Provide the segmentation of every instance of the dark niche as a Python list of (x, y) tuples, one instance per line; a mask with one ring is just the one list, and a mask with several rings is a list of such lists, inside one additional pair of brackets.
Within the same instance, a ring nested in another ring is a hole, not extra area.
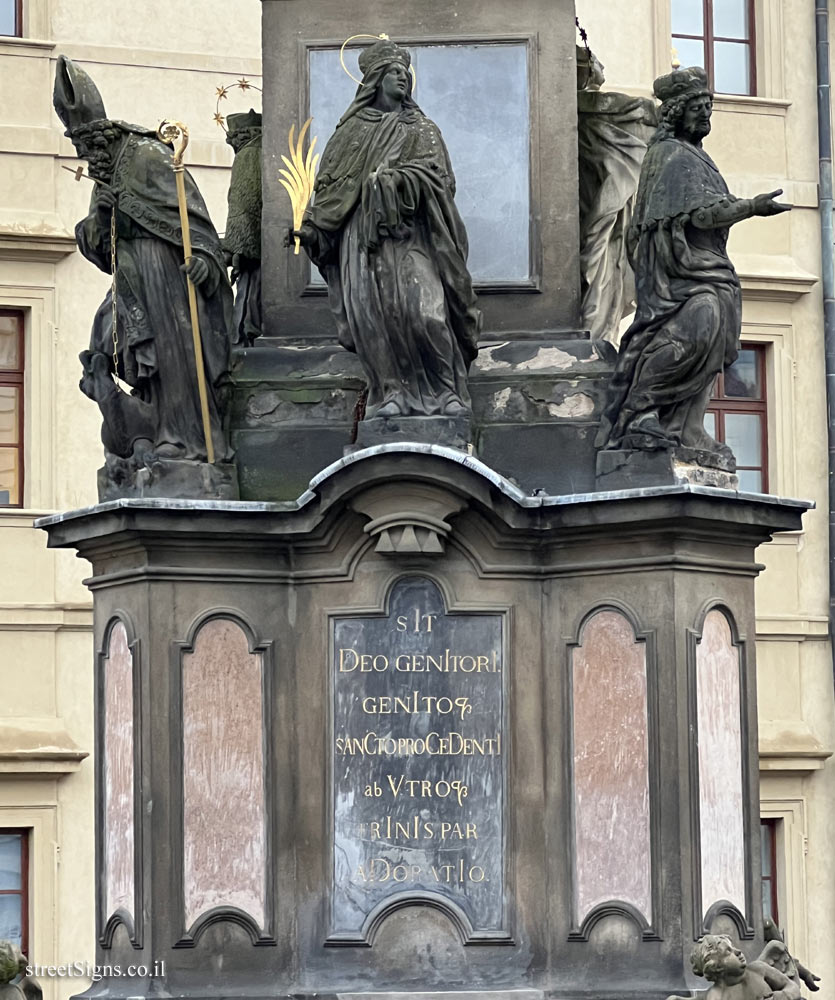
[(505, 922), (505, 801), (507, 745), (502, 613), (448, 613), (438, 587), (426, 578), (410, 577), (399, 580), (390, 594), (388, 614), (333, 618), (331, 654), (333, 694), (333, 880), (330, 942), (365, 943), (373, 936), (377, 918), (393, 906), (420, 901), (444, 909), (458, 926), (465, 941), (508, 938)]

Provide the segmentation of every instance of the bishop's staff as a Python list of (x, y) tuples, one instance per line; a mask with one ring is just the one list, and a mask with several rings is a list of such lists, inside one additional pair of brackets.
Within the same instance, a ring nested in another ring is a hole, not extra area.
[[(172, 166), (175, 176), (183, 241), (183, 248), (186, 268), (191, 263), (192, 253), (185, 186), (183, 156), (189, 140), (188, 128), (182, 122), (163, 120), (157, 133), (160, 140), (173, 146), (174, 154)], [(199, 322), (195, 287), (191, 278), (186, 270), (187, 287), (193, 338), (196, 371), (204, 435), (209, 464), (214, 464), (214, 449), (212, 439), (202, 346), (199, 327)]]

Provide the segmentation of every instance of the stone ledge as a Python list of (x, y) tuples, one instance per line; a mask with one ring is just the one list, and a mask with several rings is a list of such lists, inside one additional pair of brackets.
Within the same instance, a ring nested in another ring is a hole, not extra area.
[(25, 719), (4, 720), (0, 726), (0, 774), (16, 774), (36, 777), (70, 773), (78, 770), (82, 761), (90, 754), (78, 746), (65, 730), (63, 721), (59, 718), (33, 718)]

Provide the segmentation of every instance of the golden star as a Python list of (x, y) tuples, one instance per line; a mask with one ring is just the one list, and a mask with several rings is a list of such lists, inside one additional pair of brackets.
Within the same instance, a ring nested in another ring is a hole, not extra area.
[(222, 116), (219, 112), (214, 114), (214, 121), (222, 127), (225, 127), (225, 119), (223, 115)]
[(239, 88), (244, 91), (250, 89), (251, 84), (247, 79), (242, 77), (236, 82)]
[(215, 89), (219, 100), (227, 97), (228, 88), (222, 85)]

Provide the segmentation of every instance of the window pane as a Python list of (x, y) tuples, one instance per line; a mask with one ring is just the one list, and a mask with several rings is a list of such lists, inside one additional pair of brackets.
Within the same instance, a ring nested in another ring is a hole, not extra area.
[(755, 413), (725, 413), (725, 442), (732, 450), (736, 458), (738, 465), (745, 467), (762, 467), (762, 415)]
[(672, 42), (677, 51), (679, 61), (683, 67), (688, 67), (693, 66), (704, 67), (704, 45), (702, 41), (673, 37)]
[(747, 43), (725, 42), (715, 42), (714, 47), (714, 84), (716, 92), (720, 93), (746, 95), (750, 93), (749, 48)]
[(749, 39), (748, 16), (748, 0), (714, 0), (713, 9), (713, 20), (714, 36), (744, 39)]
[(707, 411), (704, 416), (704, 428), (712, 437), (716, 438), (717, 434), (717, 422), (716, 413)]
[[(456, 203), (466, 225), (469, 239), (469, 269), (475, 281), (509, 281), (529, 278), (529, 206), (529, 106), (526, 44), (501, 45), (409, 46), (416, 74), (415, 97), (424, 113), (438, 125), (448, 148), (457, 183)], [(317, 151), (322, 149), (356, 93), (356, 84), (340, 69), (338, 48), (309, 52), (311, 132), (318, 136)], [(358, 77), (357, 52), (346, 51), (346, 66)], [(477, 100), (460, 100), (462, 79)], [(319, 284), (318, 270), (312, 268), (311, 279)]]
[(19, 320), (17, 316), (0, 315), (0, 369), (19, 369), (21, 365), (21, 360), (19, 356), (20, 339), (19, 332)]
[(742, 349), (737, 359), (725, 372), (724, 390), (725, 396), (741, 398), (762, 399), (763, 395), (758, 360), (758, 351), (751, 349)]
[(0, 889), (21, 889), (21, 861), (22, 839), (21, 834), (1, 834), (0, 839)]
[(20, 895), (0, 895), (0, 939), (10, 940), (20, 948), (22, 945), (22, 900)]
[(773, 833), (771, 823), (761, 822), (761, 871), (763, 876), (766, 877), (773, 875), (771, 868), (772, 844)]
[(16, 7), (16, 0), (0, 0), (0, 35), (9, 35), (13, 36), (17, 33), (15, 13)]
[(744, 492), (761, 493), (763, 489), (762, 482), (762, 473), (757, 470), (742, 470), (738, 469), (737, 474), (739, 481), (739, 489)]
[(19, 444), (19, 437), (20, 388), (11, 386), (0, 386), (0, 444)]
[(19, 487), (18, 448), (0, 447), (0, 505), (20, 504)]
[(703, 0), (672, 0), (671, 7), (671, 16), (672, 30), (673, 34), (704, 35), (703, 14)]

